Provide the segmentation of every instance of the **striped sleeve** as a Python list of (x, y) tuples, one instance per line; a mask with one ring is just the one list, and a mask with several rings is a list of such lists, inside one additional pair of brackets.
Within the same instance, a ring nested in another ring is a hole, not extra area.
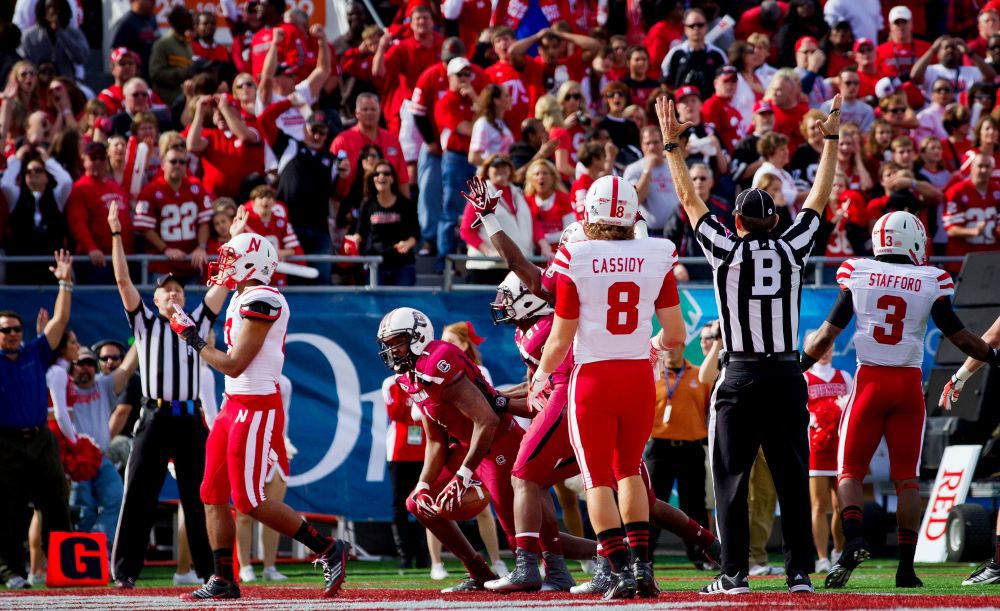
[(704, 214), (698, 222), (696, 229), (696, 238), (712, 267), (716, 269), (723, 263), (736, 247), (737, 243), (733, 238), (732, 234), (714, 215)]
[(790, 246), (797, 261), (800, 265), (805, 262), (812, 248), (816, 232), (820, 226), (819, 215), (811, 209), (804, 209), (796, 218), (791, 227), (784, 232), (782, 239)]
[(946, 204), (945, 210), (942, 218), (945, 230), (955, 227), (963, 227), (966, 223), (966, 216), (964, 210), (962, 210), (957, 202), (950, 199)]
[(949, 273), (945, 271), (941, 271), (937, 278), (939, 293), (938, 298), (953, 295), (955, 291), (955, 284), (953, 279)]
[(157, 226), (157, 218), (158, 213), (154, 212), (150, 199), (147, 193), (142, 193), (136, 205), (133, 223), (134, 228), (138, 231), (155, 230)]
[(200, 209), (197, 214), (197, 223), (198, 225), (210, 223), (214, 214), (214, 210), (211, 197), (208, 193), (201, 189), (203, 195), (200, 207)]
[(568, 274), (571, 258), (571, 256), (565, 244), (558, 250), (549, 268), (552, 272), (564, 274)]
[(853, 258), (842, 263), (839, 268), (836, 275), (836, 280), (842, 291), (843, 290), (851, 290), (850, 281), (853, 273), (855, 269), (854, 265), (855, 261)]

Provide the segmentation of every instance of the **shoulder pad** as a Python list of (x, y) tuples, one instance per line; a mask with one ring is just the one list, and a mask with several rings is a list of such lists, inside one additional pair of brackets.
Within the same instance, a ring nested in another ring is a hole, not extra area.
[(273, 295), (264, 293), (254, 295), (249, 302), (241, 304), (239, 312), (245, 318), (253, 318), (268, 321), (272, 321), (277, 320), (281, 313), (282, 306), (280, 300)]

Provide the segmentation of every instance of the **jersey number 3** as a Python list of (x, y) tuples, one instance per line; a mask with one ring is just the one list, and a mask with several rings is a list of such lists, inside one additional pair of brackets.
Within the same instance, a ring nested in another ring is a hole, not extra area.
[(902, 338), (904, 321), (907, 309), (907, 302), (901, 297), (894, 295), (883, 295), (877, 300), (876, 305), (879, 310), (885, 312), (885, 326), (875, 326), (873, 333), (874, 338), (879, 344), (893, 345), (898, 344)]
[(606, 328), (612, 335), (625, 335), (630, 334), (638, 328), (639, 316), (638, 306), (640, 298), (640, 288), (635, 282), (623, 281), (609, 285), (607, 296), (608, 300), (608, 309), (606, 319)]

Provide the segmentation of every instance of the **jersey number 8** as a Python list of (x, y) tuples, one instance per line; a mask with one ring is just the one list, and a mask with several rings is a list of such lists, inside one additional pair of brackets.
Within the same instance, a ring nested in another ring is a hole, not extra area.
[(625, 335), (633, 333), (638, 328), (639, 316), (638, 306), (640, 298), (640, 288), (636, 283), (628, 281), (620, 281), (609, 286), (607, 295), (608, 307), (606, 318), (606, 328), (612, 335)]

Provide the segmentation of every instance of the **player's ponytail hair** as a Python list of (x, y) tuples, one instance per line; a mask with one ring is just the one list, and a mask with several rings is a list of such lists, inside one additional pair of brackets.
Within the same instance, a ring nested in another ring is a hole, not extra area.
[(485, 339), (476, 334), (471, 322), (465, 321), (449, 324), (444, 328), (443, 333), (452, 333), (462, 340), (466, 346), (464, 353), (475, 365), (482, 365), (482, 359), (478, 347)]
[(589, 224), (585, 222), (584, 227), (585, 232), (590, 240), (632, 240), (635, 236), (634, 226), (625, 227), (608, 225), (600, 223)]

